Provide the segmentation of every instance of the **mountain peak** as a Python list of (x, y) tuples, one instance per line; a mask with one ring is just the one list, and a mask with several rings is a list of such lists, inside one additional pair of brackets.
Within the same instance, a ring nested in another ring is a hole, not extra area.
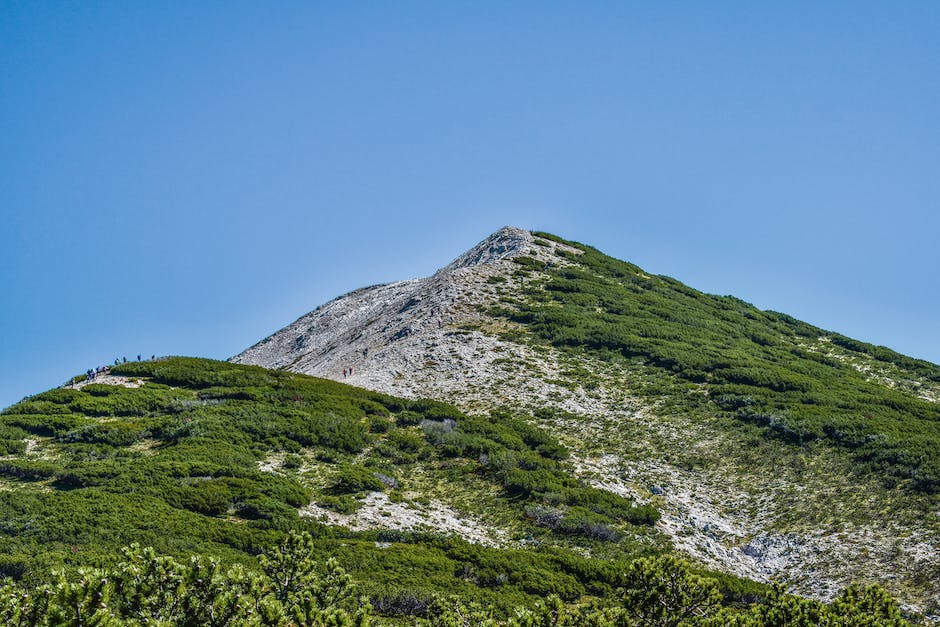
[[(919, 583), (938, 568), (935, 548), (940, 532), (923, 514), (933, 510), (940, 477), (935, 426), (940, 415), (940, 368), (818, 329), (788, 316), (763, 312), (740, 300), (708, 295), (577, 243), (504, 226), (432, 276), (358, 289), (323, 305), (236, 356), (231, 361), (329, 378), (398, 397), (440, 399), (480, 415), (505, 406), (535, 413), (539, 423), (562, 435), (580, 480), (618, 495), (654, 502), (662, 515), (658, 528), (679, 548), (704, 564), (761, 582), (774, 578), (796, 581), (794, 589), (827, 600), (851, 578), (877, 579), (877, 572), (891, 573), (884, 582), (913, 591), (903, 601), (917, 608), (938, 597), (938, 585)], [(793, 527), (794, 513), (807, 521), (845, 521)], [(864, 492), (872, 505), (860, 506), (853, 495)], [(871, 471), (874, 462), (887, 479), (883, 482)], [(797, 504), (792, 495), (798, 490), (807, 495)], [(839, 524), (854, 532), (833, 531)]]
[(233, 362), (261, 365), (337, 379), (351, 367), (354, 374), (351, 382), (366, 383), (385, 390), (399, 390), (406, 396), (415, 394), (400, 373), (413, 372), (429, 362), (443, 363), (448, 355), (436, 355), (437, 351), (448, 345), (447, 334), (478, 317), (477, 306), (486, 303), (496, 304), (496, 287), (487, 281), (497, 276), (509, 275), (514, 267), (510, 260), (524, 255), (539, 259), (549, 254), (544, 247), (535, 245), (535, 237), (527, 230), (507, 226), (498, 230), (431, 276), (358, 289), (317, 308), (286, 327), (232, 358)]
[(505, 226), (497, 231), (463, 254), (442, 270), (447, 271), (471, 267), (521, 255), (528, 245), (532, 243), (533, 238), (531, 232), (515, 227)]

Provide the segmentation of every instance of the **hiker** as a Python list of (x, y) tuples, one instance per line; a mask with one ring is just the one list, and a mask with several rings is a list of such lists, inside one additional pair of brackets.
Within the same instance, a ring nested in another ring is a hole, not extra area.
[(348, 377), (347, 376), (347, 370), (345, 367), (342, 372), (344, 378)]
[(349, 376), (352, 376), (353, 372), (353, 368), (351, 367), (348, 368)]
[(127, 363), (127, 359), (125, 355), (122, 359), (123, 359), (123, 363)]
[(139, 353), (137, 356), (137, 360), (138, 362), (142, 361), (141, 356)]

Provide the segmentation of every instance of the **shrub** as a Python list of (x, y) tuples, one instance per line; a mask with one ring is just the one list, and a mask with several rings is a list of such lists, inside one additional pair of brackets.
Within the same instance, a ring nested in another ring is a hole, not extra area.
[(372, 470), (360, 466), (347, 464), (340, 467), (334, 474), (327, 488), (327, 492), (332, 495), (357, 494), (369, 491), (381, 491), (385, 490), (385, 485)]

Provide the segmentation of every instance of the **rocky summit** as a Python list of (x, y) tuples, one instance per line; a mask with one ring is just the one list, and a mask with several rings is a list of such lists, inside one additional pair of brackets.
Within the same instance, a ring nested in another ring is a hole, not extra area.
[[(735, 298), (712, 296), (555, 236), (506, 226), (431, 276), (360, 289), (328, 302), (231, 359), (235, 362), (310, 374), (404, 397), (442, 399), (473, 414), (508, 406), (524, 410), (572, 451), (572, 466), (581, 482), (661, 509), (657, 528), (680, 552), (709, 567), (761, 582), (781, 580), (795, 592), (826, 600), (851, 581), (879, 582), (898, 596), (907, 609), (937, 613), (940, 600), (940, 509), (937, 492), (940, 368), (806, 324), (780, 313), (761, 311)], [(395, 526), (394, 520), (369, 519), (372, 526)], [(353, 515), (347, 524), (367, 524)]]
[(487, 367), (477, 359), (491, 351), (490, 344), (499, 341), (492, 336), (466, 331), (467, 325), (479, 322), (482, 317), (480, 307), (498, 302), (498, 292), (492, 280), (507, 275), (514, 269), (512, 258), (528, 255), (546, 264), (553, 263), (549, 251), (535, 245), (532, 234), (522, 229), (507, 227), (498, 231), (431, 276), (358, 289), (318, 308), (233, 358), (232, 362), (276, 368), (333, 379), (406, 396), (431, 395), (435, 383), (446, 389), (472, 375), (468, 370), (479, 371), (485, 378)]

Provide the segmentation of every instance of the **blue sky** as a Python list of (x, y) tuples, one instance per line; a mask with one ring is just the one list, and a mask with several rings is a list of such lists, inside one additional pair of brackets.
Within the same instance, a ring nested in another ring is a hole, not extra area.
[(940, 3), (548, 2), (478, 3), (6, 3), (0, 7), (0, 407), (58, 384), (69, 376), (122, 355), (181, 354), (227, 358), (330, 298), (364, 285), (429, 274), (504, 224), (548, 230), (711, 292), (736, 296), (846, 334), (939, 363), (940, 189)]

